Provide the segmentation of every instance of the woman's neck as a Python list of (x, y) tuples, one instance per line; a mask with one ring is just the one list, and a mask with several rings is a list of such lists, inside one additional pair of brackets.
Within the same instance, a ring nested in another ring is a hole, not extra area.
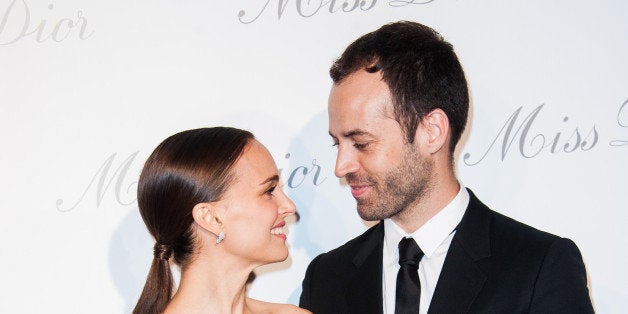
[(247, 306), (246, 289), (246, 281), (254, 267), (250, 265), (245, 265), (240, 261), (228, 261), (216, 257), (206, 260), (199, 256), (198, 258), (182, 271), (179, 288), (164, 313), (245, 313), (250, 312)]

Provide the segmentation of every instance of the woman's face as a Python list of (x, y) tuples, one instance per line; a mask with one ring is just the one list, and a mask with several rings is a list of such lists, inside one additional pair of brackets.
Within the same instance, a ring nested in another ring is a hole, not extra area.
[(295, 213), (295, 206), (279, 186), (279, 174), (275, 163), (267, 149), (256, 140), (251, 140), (234, 166), (234, 181), (226, 192), (221, 202), (227, 206), (222, 223), (226, 239), (220, 244), (236, 255), (243, 257), (254, 264), (265, 264), (285, 260), (289, 254), (285, 243), (286, 239), (284, 232), (285, 218)]

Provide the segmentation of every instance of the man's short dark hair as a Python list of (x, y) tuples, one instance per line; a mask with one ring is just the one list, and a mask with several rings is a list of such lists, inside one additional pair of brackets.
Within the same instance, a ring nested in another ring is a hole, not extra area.
[(431, 28), (415, 22), (402, 21), (385, 25), (375, 31), (362, 36), (348, 46), (340, 58), (335, 61), (330, 70), (330, 75), (336, 85), (356, 71), (363, 70), (373, 73), (380, 71), (392, 94), (395, 118), (400, 123), (409, 143), (413, 142), (417, 127), (424, 116), (434, 109), (439, 108), (445, 112), (449, 120), (451, 131), (450, 154), (453, 153), (465, 127), (468, 113), (469, 103), (468, 90), (464, 72), (451, 44), (444, 40), (441, 35)]

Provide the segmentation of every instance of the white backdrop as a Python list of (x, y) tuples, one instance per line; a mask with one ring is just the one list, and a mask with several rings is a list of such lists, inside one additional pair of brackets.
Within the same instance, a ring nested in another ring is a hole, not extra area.
[(205, 126), (228, 125), (252, 130), (274, 155), (287, 189), (303, 219), (289, 228), (290, 258), (285, 262), (264, 267), (250, 288), (250, 295), (268, 301), (297, 303), (306, 264), (319, 253), (334, 248), (362, 232), (368, 226), (357, 217), (353, 198), (333, 175), (334, 153), (327, 132), (326, 100), (331, 82), (326, 71), (350, 42), (388, 22), (404, 19), (421, 22), (438, 30), (453, 44), (466, 71), (473, 100), (470, 126), (456, 160), (460, 180), (490, 207), (532, 226), (573, 239), (581, 250), (588, 270), (592, 297), (598, 313), (624, 313), (628, 311), (628, 231), (624, 228), (628, 220), (626, 182), (628, 167), (628, 1), (466, 0), (363, 0), (311, 0), (157, 1), (0, 0), (0, 279), (0, 312), (5, 313), (125, 313), (131, 310), (141, 290), (152, 256), (152, 242), (139, 216), (135, 199), (136, 180), (145, 158), (162, 139), (178, 131)]

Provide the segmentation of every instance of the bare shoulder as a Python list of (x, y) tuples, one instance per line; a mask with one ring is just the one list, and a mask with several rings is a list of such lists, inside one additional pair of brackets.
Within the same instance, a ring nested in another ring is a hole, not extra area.
[(311, 314), (311, 312), (307, 310), (291, 304), (274, 304), (276, 307), (274, 312), (273, 310), (273, 313), (277, 313), (284, 314), (282, 313), (289, 314)]
[(311, 314), (311, 312), (291, 304), (287, 304), (273, 303), (261, 301), (248, 298), (247, 303), (252, 311), (256, 313), (271, 314)]

